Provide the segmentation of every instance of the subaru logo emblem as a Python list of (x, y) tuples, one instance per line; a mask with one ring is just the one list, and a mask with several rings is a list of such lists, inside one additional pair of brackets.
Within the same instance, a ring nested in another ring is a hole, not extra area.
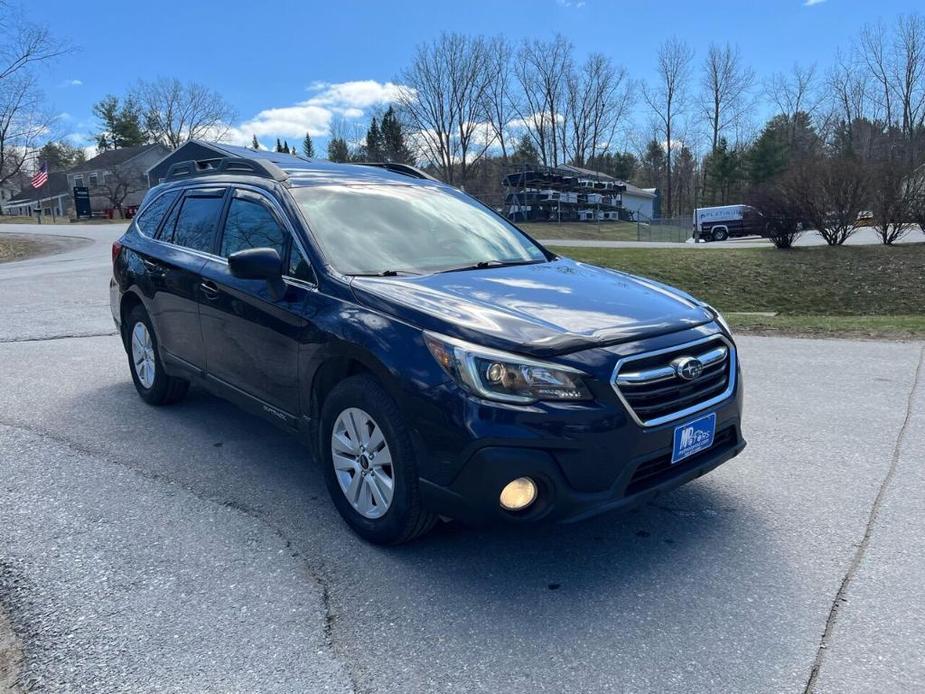
[(693, 381), (701, 376), (703, 369), (703, 364), (696, 357), (685, 356), (674, 360), (671, 364), (677, 376), (686, 381)]

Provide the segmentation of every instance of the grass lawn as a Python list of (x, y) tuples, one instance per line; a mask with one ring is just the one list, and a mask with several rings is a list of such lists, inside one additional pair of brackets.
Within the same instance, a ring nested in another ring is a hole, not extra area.
[(565, 222), (561, 223), (549, 222), (518, 223), (519, 227), (538, 240), (561, 239), (620, 241), (682, 242), (691, 236), (691, 228), (668, 225), (638, 224), (634, 222)]
[(45, 251), (47, 245), (40, 241), (20, 236), (0, 234), (0, 263), (24, 259), (36, 255)]
[(925, 337), (925, 243), (895, 246), (808, 247), (781, 251), (772, 248), (762, 249), (634, 249), (560, 248), (562, 253), (576, 259), (653, 278), (681, 288), (714, 305), (739, 329), (761, 332), (777, 331), (804, 334), (838, 334), (858, 336)]
[(560, 239), (637, 241), (637, 225), (633, 222), (606, 222), (598, 223), (566, 222), (562, 223), (548, 222), (518, 223), (517, 225), (536, 239)]

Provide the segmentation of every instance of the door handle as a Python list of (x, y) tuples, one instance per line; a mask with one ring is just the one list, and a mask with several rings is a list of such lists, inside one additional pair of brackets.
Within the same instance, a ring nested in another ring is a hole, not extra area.
[(154, 275), (161, 276), (165, 274), (164, 268), (159, 264), (147, 259), (142, 259), (143, 265), (146, 271)]
[(200, 283), (200, 289), (207, 300), (216, 300), (219, 296), (219, 290), (216, 284), (211, 281), (207, 280)]

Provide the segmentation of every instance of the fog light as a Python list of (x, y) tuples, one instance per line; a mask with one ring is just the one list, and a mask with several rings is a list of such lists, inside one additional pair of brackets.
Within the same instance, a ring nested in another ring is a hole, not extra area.
[(521, 510), (527, 507), (535, 501), (537, 494), (536, 484), (529, 477), (522, 477), (514, 480), (507, 484), (503, 489), (500, 495), (500, 503), (503, 508), (510, 511), (516, 511)]

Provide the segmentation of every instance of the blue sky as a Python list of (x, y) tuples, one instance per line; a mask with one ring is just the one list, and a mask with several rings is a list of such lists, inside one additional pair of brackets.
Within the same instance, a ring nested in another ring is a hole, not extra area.
[(221, 92), (236, 108), (242, 138), (255, 131), (264, 143), (280, 135), (294, 143), (308, 126), (323, 144), (326, 120), (335, 112), (362, 119), (395, 92), (393, 83), (410, 59), (416, 44), (445, 30), (492, 35), (502, 33), (514, 42), (526, 37), (546, 38), (559, 31), (573, 42), (578, 57), (598, 50), (627, 67), (631, 77), (651, 78), (657, 44), (674, 33), (698, 49), (698, 62), (710, 41), (733, 41), (760, 77), (790, 67), (794, 62), (828, 64), (837, 46), (846, 46), (866, 21), (889, 21), (920, 6), (911, 0), (790, 0), (702, 1), (525, 0), (450, 2), (362, 2), (355, 0), (316, 2), (240, 2), (236, 0), (143, 3), (126, 0), (96, 0), (81, 4), (68, 0), (29, 0), (26, 13), (78, 47), (77, 51), (46, 70), (42, 76), (46, 95), (55, 111), (64, 114), (57, 130), (76, 139), (93, 131), (92, 104), (108, 93), (122, 95), (136, 80), (167, 76), (201, 82)]

